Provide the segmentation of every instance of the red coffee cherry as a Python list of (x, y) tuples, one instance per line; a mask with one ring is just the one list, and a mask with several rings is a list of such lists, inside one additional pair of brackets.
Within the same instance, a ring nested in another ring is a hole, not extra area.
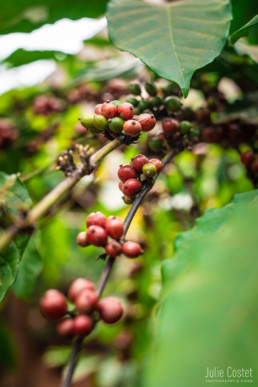
[(142, 127), (142, 131), (147, 132), (148, 132), (154, 128), (156, 124), (156, 120), (154, 115), (153, 114), (143, 113), (144, 114), (140, 114), (138, 118), (138, 122), (140, 123)]
[(135, 111), (134, 107), (131, 103), (125, 102), (118, 107), (118, 115), (124, 120), (130, 120), (134, 115)]
[(106, 230), (109, 236), (112, 238), (117, 240), (121, 238), (123, 234), (124, 230), (124, 225), (122, 220), (118, 217), (114, 216), (111, 216), (107, 218), (106, 225)]
[(76, 242), (79, 246), (84, 247), (88, 246), (89, 244), (88, 240), (87, 239), (87, 233), (85, 232), (81, 232), (77, 235), (76, 240)]
[(209, 143), (215, 142), (216, 136), (215, 129), (212, 127), (207, 127), (202, 130), (201, 135), (203, 141)]
[(87, 218), (86, 224), (88, 228), (93, 225), (99, 226), (103, 228), (105, 228), (106, 219), (105, 215), (100, 212), (92, 212)]
[(68, 338), (70, 337), (70, 338), (74, 336), (73, 327), (73, 319), (71, 318), (66, 318), (60, 322), (57, 326), (57, 331), (60, 336)]
[(105, 249), (107, 255), (114, 258), (115, 257), (121, 254), (122, 250), (122, 246), (116, 241), (109, 241), (106, 246)]
[(123, 244), (123, 254), (130, 258), (135, 258), (144, 253), (140, 245), (136, 242), (130, 241), (128, 241)]
[(78, 315), (80, 316), (76, 316), (73, 321), (73, 330), (74, 334), (78, 336), (83, 337), (87, 335), (92, 331), (93, 327), (93, 322), (91, 318), (89, 316), (85, 315)]
[(253, 157), (253, 152), (249, 150), (244, 152), (243, 152), (240, 157), (242, 163), (246, 166), (247, 166), (251, 165), (254, 155)]
[(124, 183), (123, 192), (125, 196), (132, 197), (136, 195), (140, 192), (142, 188), (142, 184), (139, 180), (135, 179), (131, 178), (133, 179), (129, 179)]
[(100, 313), (100, 315), (103, 321), (108, 324), (113, 324), (119, 321), (121, 318), (123, 314), (123, 308), (119, 300), (114, 297), (103, 297), (99, 302), (97, 306), (98, 309)]
[(123, 185), (124, 185), (122, 181), (120, 181), (118, 185), (120, 190), (123, 191)]
[(102, 115), (101, 108), (102, 108), (102, 104), (97, 104), (95, 108), (94, 112), (99, 115)]
[(179, 126), (179, 121), (176, 120), (172, 118), (165, 118), (162, 122), (162, 126), (165, 136), (169, 136), (173, 135), (177, 130), (178, 132)]
[(95, 287), (93, 283), (88, 279), (84, 278), (76, 278), (71, 284), (68, 291), (68, 296), (71, 301), (74, 302), (77, 296), (82, 290), (87, 289), (93, 291), (94, 291)]
[(140, 172), (141, 174), (143, 165), (147, 164), (149, 161), (147, 157), (143, 155), (140, 154), (136, 156), (131, 160), (131, 167), (133, 167), (139, 174)]
[(98, 297), (96, 293), (93, 290), (89, 289), (84, 289), (76, 296), (75, 301), (75, 305), (79, 313), (85, 313), (87, 314), (91, 312), (95, 309), (96, 306), (98, 301)]
[(95, 246), (99, 247), (103, 247), (106, 245), (107, 241), (107, 233), (102, 227), (93, 225), (89, 227), (87, 233), (87, 238), (89, 242)]
[(46, 291), (40, 301), (40, 306), (42, 313), (48, 317), (55, 319), (58, 319), (62, 317), (66, 314), (67, 310), (67, 302), (65, 297), (62, 293), (57, 290), (53, 289), (49, 289), (51, 290)]
[(118, 176), (123, 182), (131, 178), (136, 178), (137, 176), (137, 174), (134, 168), (133, 168), (129, 165), (123, 165), (125, 166), (121, 166), (118, 171)]
[(157, 170), (158, 173), (162, 168), (162, 162), (158, 159), (150, 159), (149, 162), (150, 163), (154, 164)]
[(139, 135), (142, 129), (142, 128), (141, 124), (137, 121), (133, 120), (129, 120), (125, 122), (123, 126), (123, 129), (126, 134), (130, 136), (135, 136)]
[(104, 102), (101, 107), (101, 114), (104, 116), (108, 119), (115, 117), (117, 114), (117, 109), (115, 105), (111, 102)]

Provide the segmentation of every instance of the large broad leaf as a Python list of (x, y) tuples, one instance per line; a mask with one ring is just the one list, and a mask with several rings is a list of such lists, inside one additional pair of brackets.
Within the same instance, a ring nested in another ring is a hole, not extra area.
[(109, 3), (107, 15), (110, 39), (121, 50), (128, 51), (139, 58), (160, 76), (176, 82), (182, 90), (185, 97), (188, 93), (191, 78), (195, 70), (211, 62), (215, 57), (219, 55), (226, 41), (229, 29), (230, 11), (230, 5), (228, 0), (185, 0), (156, 4), (135, 0), (113, 0)]
[(18, 273), (15, 282), (12, 287), (12, 289), (17, 296), (23, 299), (28, 300), (34, 288), (37, 278), (41, 271), (42, 267), (41, 249), (40, 242), (40, 237), (39, 232), (36, 232), (30, 239), (22, 257), (19, 267)]
[[(258, 206), (258, 191), (238, 195), (229, 205), (222, 209), (210, 210), (204, 214), (192, 231), (185, 233), (177, 240), (173, 266), (166, 264), (163, 269), (165, 287), (158, 320), (158, 332), (144, 375), (143, 386), (152, 387), (159, 385), (166, 387), (173, 386), (206, 386), (211, 378), (206, 379), (207, 367), (221, 369), (224, 373), (224, 379), (229, 379), (240, 382), (250, 382), (251, 376), (236, 378), (232, 377), (232, 369), (256, 369), (257, 365), (258, 351), (257, 347), (258, 333), (257, 323), (258, 315), (258, 291), (257, 228)], [(221, 378), (216, 377), (211, 382), (221, 382)]]
[(256, 16), (238, 30), (236, 31), (231, 35), (230, 42), (233, 46), (236, 42), (236, 41), (242, 37), (248, 36), (249, 32), (256, 28), (257, 30), (258, 24), (258, 15), (256, 15)]
[[(1, 219), (8, 221), (17, 215), (19, 211), (27, 209), (31, 204), (31, 200), (28, 192), (24, 184), (19, 179), (17, 175), (8, 175), (0, 171), (0, 207)], [(11, 244), (0, 253), (0, 301), (2, 300), (10, 286), (11, 286), (15, 279), (17, 274), (19, 263), (29, 239), (29, 235), (20, 233)], [(2, 229), (0, 232), (4, 232)]]
[(86, 0), (75, 0), (73, 1), (67, 0), (13, 0), (8, 2), (5, 2), (3, 7), (1, 7), (0, 20), (0, 34), (5, 34), (13, 32), (29, 32), (47, 23), (53, 23), (58, 20), (64, 18), (75, 20), (85, 17), (95, 18), (104, 14), (105, 12), (107, 0), (96, 0), (92, 1)]
[(15, 67), (23, 65), (39, 60), (50, 60), (52, 59), (56, 61), (63, 60), (72, 56), (59, 51), (29, 51), (22, 49), (18, 49), (2, 61), (0, 63), (7, 63), (9, 68), (10, 67)]

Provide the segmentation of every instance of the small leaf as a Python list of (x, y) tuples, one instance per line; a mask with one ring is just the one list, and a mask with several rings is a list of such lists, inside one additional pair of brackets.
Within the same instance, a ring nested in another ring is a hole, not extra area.
[(243, 26), (232, 34), (230, 40), (231, 45), (234, 45), (238, 39), (239, 39), (242, 37), (248, 36), (251, 30), (258, 26), (258, 15), (256, 15), (256, 16)]
[(229, 21), (231, 17), (229, 0), (185, 0), (156, 4), (135, 0), (113, 0), (109, 3), (107, 15), (110, 38), (114, 45), (120, 49), (131, 53), (140, 59), (160, 76), (177, 83), (182, 89), (184, 96), (187, 96), (191, 78), (195, 70), (211, 62), (215, 57), (219, 55), (226, 41), (229, 29)]
[(37, 278), (41, 271), (42, 267), (42, 261), (40, 249), (40, 236), (38, 231), (31, 237), (29, 241), (26, 249), (23, 255), (20, 263), (17, 277), (15, 282), (12, 287), (12, 289), (17, 296), (23, 299), (28, 300), (30, 295), (34, 288)]

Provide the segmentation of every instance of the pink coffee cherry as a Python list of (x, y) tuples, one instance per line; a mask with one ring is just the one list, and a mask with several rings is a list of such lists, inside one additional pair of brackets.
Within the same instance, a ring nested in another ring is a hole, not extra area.
[(136, 242), (130, 241), (128, 241), (123, 244), (123, 254), (130, 258), (135, 258), (142, 254), (143, 252), (143, 251), (140, 245)]
[(118, 217), (114, 216), (111, 216), (107, 218), (106, 225), (106, 230), (109, 236), (112, 238), (117, 240), (121, 238), (123, 234), (124, 230), (124, 225), (122, 220)]
[(55, 289), (51, 289), (47, 291), (46, 291), (40, 301), (40, 307), (42, 312), (45, 316), (50, 318), (57, 319), (61, 318), (66, 314), (67, 310), (67, 301), (65, 297), (62, 293)]
[(107, 241), (107, 234), (106, 229), (105, 231), (103, 227), (93, 225), (89, 227), (87, 231), (87, 238), (89, 242), (95, 246), (99, 247), (103, 247), (106, 245)]
[(135, 111), (134, 107), (131, 103), (125, 102), (118, 107), (118, 115), (124, 120), (130, 120), (134, 115)]
[(123, 314), (123, 309), (122, 305), (119, 300), (114, 297), (103, 297), (99, 302), (97, 306), (98, 309), (100, 313), (100, 315), (103, 321), (108, 324), (113, 324), (119, 321), (121, 318)]
[(93, 283), (89, 279), (83, 278), (76, 278), (71, 284), (68, 291), (68, 296), (71, 301), (74, 302), (78, 294), (84, 289), (86, 289), (94, 291), (95, 287)]

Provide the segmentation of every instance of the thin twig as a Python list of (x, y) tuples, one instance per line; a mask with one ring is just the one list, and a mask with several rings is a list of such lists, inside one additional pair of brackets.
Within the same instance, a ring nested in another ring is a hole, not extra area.
[(35, 222), (39, 220), (63, 195), (68, 195), (70, 191), (75, 185), (84, 175), (92, 173), (103, 159), (109, 153), (120, 146), (123, 142), (123, 138), (120, 137), (112, 141), (107, 144), (91, 156), (89, 160), (90, 169), (88, 172), (84, 170), (83, 166), (79, 164), (76, 169), (71, 175), (67, 177), (51, 191), (36, 204), (35, 207), (30, 210), (25, 218), (19, 218), (15, 219), (13, 224), (2, 233), (0, 237), (0, 251), (7, 247), (8, 245), (19, 231), (26, 228), (34, 227)]
[[(152, 182), (148, 182), (140, 193), (134, 201), (128, 212), (124, 222), (124, 233), (123, 237), (125, 237), (132, 221), (136, 212), (147, 194), (153, 186), (159, 174), (155, 178)], [(74, 345), (68, 367), (68, 372), (65, 380), (61, 387), (70, 387), (74, 370), (77, 362), (77, 358), (79, 354), (82, 344), (81, 339), (75, 339)], [(96, 293), (100, 297), (102, 294), (110, 276), (115, 260), (115, 258), (109, 257), (106, 263), (103, 271), (101, 275)], [(163, 163), (162, 170), (169, 162), (178, 152), (178, 150), (174, 150), (165, 157)]]

